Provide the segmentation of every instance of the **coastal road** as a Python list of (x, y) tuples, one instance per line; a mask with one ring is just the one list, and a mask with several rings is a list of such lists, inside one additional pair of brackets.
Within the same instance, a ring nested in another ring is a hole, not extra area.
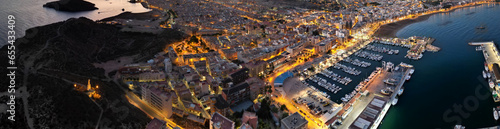
[(155, 109), (140, 99), (137, 95), (130, 91), (129, 91), (121, 86), (120, 85), (117, 80), (117, 78), (114, 78), (113, 81), (116, 84), (125, 92), (125, 96), (129, 103), (133, 105), (141, 110), (145, 113), (151, 118), (157, 118), (161, 120), (166, 121), (168, 125), (170, 125), (174, 127), (178, 127), (182, 129), (182, 127), (173, 122), (169, 119), (164, 116), (161, 112)]
[(125, 96), (129, 102), (131, 104), (135, 106), (141, 110), (145, 113), (151, 118), (157, 118), (159, 119), (167, 122), (167, 124), (174, 126), (172, 127), (177, 127), (181, 128), (181, 126), (178, 126), (178, 125), (167, 118), (159, 111), (155, 109), (143, 101), (136, 95), (132, 92), (131, 91), (127, 91)]

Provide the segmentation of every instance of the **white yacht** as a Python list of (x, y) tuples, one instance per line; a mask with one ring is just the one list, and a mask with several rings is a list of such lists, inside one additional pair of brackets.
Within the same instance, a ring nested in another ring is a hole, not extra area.
[(495, 121), (496, 120), (498, 120), (499, 116), (498, 111), (497, 113), (497, 109), (496, 111), (494, 107), (493, 109), (493, 113)]
[(465, 126), (459, 125), (455, 125), (454, 129), (465, 129)]
[(488, 79), (489, 85), (491, 89), (493, 89), (495, 85), (493, 81), (490, 79)]
[(484, 67), (486, 71), (489, 71), (488, 67), (486, 61)]
[(398, 94), (399, 96), (402, 95), (402, 94), (404, 90), (403, 86), (399, 91)]
[(392, 100), (392, 105), (396, 105), (398, 101), (398, 98), (394, 98), (393, 102)]

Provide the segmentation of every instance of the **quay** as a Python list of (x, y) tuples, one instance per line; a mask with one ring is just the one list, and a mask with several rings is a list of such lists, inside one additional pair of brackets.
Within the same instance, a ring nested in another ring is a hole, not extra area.
[(426, 37), (413, 36), (406, 39), (392, 38), (375, 38), (375, 42), (389, 45), (393, 45), (402, 46), (408, 48), (407, 55), (404, 57), (415, 60), (418, 60), (423, 57), (423, 52), (428, 51), (435, 52), (439, 52), (440, 48), (431, 44), (436, 40), (434, 38)]
[[(346, 108), (337, 115), (343, 117), (338, 117), (334, 118), (336, 122), (332, 123), (334, 124), (338, 121), (341, 125), (332, 125), (338, 128), (345, 128), (362, 129), (367, 128), (376, 129), (380, 124), (390, 107), (396, 104), (398, 98), (400, 89), (403, 89), (403, 83), (409, 79), (409, 77), (414, 70), (413, 66), (403, 63), (393, 68), (394, 65), (387, 65), (379, 70), (376, 70), (376, 74), (370, 80), (360, 91), (361, 97), (357, 98), (354, 102), (350, 103), (350, 112), (344, 111)], [(388, 79), (395, 79), (396, 81), (395, 85), (389, 85), (383, 82)], [(388, 89), (392, 93), (386, 94), (380, 93), (383, 89)]]
[(488, 82), (490, 86), (490, 90), (492, 91), (492, 95), (495, 102), (500, 102), (500, 96), (497, 94), (500, 92), (498, 84), (500, 83), (500, 66), (499, 68), (500, 60), (499, 53), (496, 46), (493, 41), (489, 41), (491, 42), (471, 42), (467, 44), (474, 46), (479, 46), (480, 48), (475, 50), (479, 50), (483, 53), (485, 60), (485, 69), (487, 74), (491, 74), (492, 75)]

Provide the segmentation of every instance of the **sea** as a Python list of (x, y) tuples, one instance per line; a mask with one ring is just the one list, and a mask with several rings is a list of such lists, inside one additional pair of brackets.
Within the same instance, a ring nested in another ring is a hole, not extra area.
[(98, 20), (117, 15), (123, 12), (122, 10), (131, 12), (136, 13), (146, 12), (151, 10), (145, 8), (139, 3), (131, 3), (126, 0), (85, 0), (95, 4), (98, 10), (79, 12), (67, 12), (57, 11), (51, 8), (47, 8), (43, 7), (43, 4), (57, 0), (0, 0), (0, 35), (4, 36), (0, 38), (0, 48), (7, 43), (7, 31), (9, 30), (8, 25), (8, 16), (12, 14), (15, 18), (15, 29), (16, 37), (19, 38), (24, 36), (27, 29), (39, 26), (41, 26), (66, 20), (70, 18), (86, 17), (93, 20)]
[[(481, 52), (476, 51), (474, 46), (467, 45), (469, 42), (482, 41), (493, 41), (497, 47), (500, 45), (500, 5), (496, 4), (489, 4), (458, 9), (448, 13), (442, 13), (433, 15), (427, 20), (408, 25), (397, 32), (396, 36), (400, 38), (407, 38), (411, 36), (423, 36), (435, 38), (436, 40), (433, 45), (440, 47), (441, 51), (435, 53), (431, 52), (425, 52), (423, 58), (417, 61), (405, 61), (415, 66), (416, 69), (410, 81), (404, 84), (405, 89), (403, 94), (396, 105), (390, 108), (380, 126), (380, 129), (432, 129), (438, 128), (447, 129), (452, 127), (457, 124), (463, 125), (467, 128), (474, 128), (487, 127), (499, 125), (499, 121), (494, 120), (492, 109), (500, 104), (493, 101), (489, 87), (486, 80), (482, 78), (482, 72), (485, 60)], [(477, 29), (480, 26), (484, 26), (485, 30)], [(486, 98), (482, 95), (491, 95)]]

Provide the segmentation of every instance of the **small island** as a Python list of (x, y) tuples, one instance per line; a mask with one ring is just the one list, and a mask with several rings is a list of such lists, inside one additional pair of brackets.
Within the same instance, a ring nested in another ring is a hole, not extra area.
[(43, 5), (43, 7), (53, 8), (54, 9), (59, 11), (76, 12), (85, 11), (89, 11), (98, 9), (98, 8), (94, 6), (96, 5), (87, 1), (81, 0), (61, 0), (57, 1), (49, 2)]

